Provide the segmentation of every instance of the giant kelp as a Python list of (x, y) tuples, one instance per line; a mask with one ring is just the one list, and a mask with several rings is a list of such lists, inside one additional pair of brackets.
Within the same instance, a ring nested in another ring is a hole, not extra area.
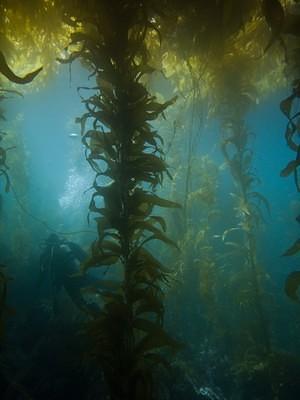
[[(111, 399), (154, 399), (153, 373), (158, 363), (163, 365), (167, 362), (157, 351), (163, 347), (176, 348), (178, 344), (163, 330), (163, 283), (168, 281), (168, 272), (146, 245), (155, 240), (177, 247), (175, 243), (165, 235), (166, 225), (163, 217), (153, 214), (154, 207), (180, 207), (175, 203), (155, 195), (156, 188), (162, 184), (164, 175), (168, 172), (162, 147), (163, 140), (150, 124), (162, 114), (167, 107), (174, 103), (174, 99), (160, 105), (143, 85), (142, 76), (150, 71), (145, 41), (148, 31), (155, 29), (147, 5), (140, 2), (103, 2), (93, 10), (93, 17), (89, 16), (84, 29), (71, 35), (71, 44), (81, 44), (80, 50), (72, 54), (68, 61), (80, 56), (88, 64), (96, 76), (97, 86), (93, 95), (82, 100), (88, 110), (78, 121), (82, 126), (83, 143), (86, 147), (86, 157), (96, 174), (93, 186), (94, 191), (89, 208), (91, 213), (97, 214), (98, 239), (93, 243), (90, 256), (82, 266), (83, 270), (96, 266), (122, 264), (123, 277), (116, 292), (105, 291), (101, 294), (104, 304), (101, 311), (95, 314), (89, 330), (94, 346), (91, 351), (103, 368)], [(91, 129), (85, 129), (90, 120)]]
[[(281, 177), (286, 177), (290, 175), (293, 175), (296, 188), (299, 193), (300, 191), (300, 186), (298, 174), (298, 169), (300, 161), (300, 146), (297, 141), (297, 136), (299, 133), (299, 119), (300, 113), (297, 108), (297, 100), (300, 96), (300, 81), (296, 79), (293, 83), (293, 87), (292, 94), (281, 102), (280, 106), (281, 110), (288, 120), (285, 135), (286, 142), (290, 150), (296, 153), (295, 159), (289, 162), (285, 168), (280, 173)], [(299, 301), (297, 294), (297, 291), (300, 285), (300, 271), (295, 271), (288, 276), (285, 286), (285, 292), (293, 301)], [(300, 242), (298, 238), (284, 253), (283, 256), (292, 256), (296, 254), (300, 251)]]
[[(253, 45), (253, 38), (260, 30), (266, 19), (272, 30), (270, 42), (265, 48), (265, 52), (269, 51), (272, 42), (276, 40), (275, 28), (276, 22), (272, 19), (273, 5), (267, 4), (261, 9), (257, 2), (246, 2), (242, 8), (237, 3), (224, 1), (217, 4), (194, 4), (186, 13), (183, 8), (178, 11), (176, 28), (177, 42), (172, 39), (171, 50), (177, 45), (175, 58), (178, 63), (180, 55), (182, 61), (194, 75), (200, 79), (203, 87), (201, 94), (205, 93), (210, 102), (209, 112), (222, 121), (222, 132), (221, 147), (237, 189), (232, 195), (235, 202), (237, 226), (232, 226), (225, 231), (223, 238), (226, 245), (236, 257), (235, 262), (242, 264), (238, 271), (231, 273), (236, 276), (238, 288), (235, 295), (236, 305), (248, 309), (250, 319), (253, 312), (259, 323), (254, 327), (245, 320), (242, 334), (246, 337), (250, 335), (250, 342), (240, 349), (241, 353), (246, 352), (253, 342), (262, 343), (263, 349), (255, 349), (261, 354), (270, 350), (270, 342), (267, 324), (263, 309), (255, 242), (256, 228), (263, 217), (261, 207), (269, 207), (266, 199), (254, 189), (259, 179), (251, 172), (252, 152), (248, 142), (252, 136), (245, 126), (244, 119), (250, 105), (255, 105), (258, 94), (261, 89), (259, 84), (255, 82), (257, 65), (265, 60), (259, 61), (261, 47)], [(229, 238), (233, 232), (242, 233), (243, 239), (237, 243)], [(199, 13), (201, 7), (203, 21), (200, 28), (191, 22), (195, 17), (195, 23)], [(182, 85), (183, 66), (178, 75), (177, 87)], [(263, 48), (268, 40), (267, 31), (265, 44), (259, 37), (257, 41)], [(193, 104), (197, 104), (195, 113), (200, 113), (198, 97)], [(172, 71), (172, 66), (165, 64), (167, 71)], [(212, 24), (218, 21), (217, 27)], [(204, 54), (208, 57), (203, 61)], [(186, 80), (186, 86), (191, 82)], [(191, 90), (190, 97), (194, 95)], [(191, 45), (186, 45), (189, 40)], [(167, 60), (171, 60), (168, 54)]]
[[(20, 77), (14, 73), (8, 65), (4, 56), (0, 50), (0, 74), (4, 75), (9, 81), (19, 84), (26, 84), (31, 82), (40, 72), (42, 68), (37, 69), (37, 70), (27, 74), (23, 77)], [(1, 261), (0, 282), (0, 339), (3, 340), (4, 331), (4, 327), (7, 308), (6, 306), (7, 288), (8, 278), (3, 270), (3, 261), (1, 258), (0, 263)], [(10, 180), (8, 172), (9, 168), (7, 164), (7, 150), (12, 148), (5, 148), (0, 145), (0, 177), (4, 177), (4, 188), (7, 193), (10, 189)], [(20, 94), (14, 90), (1, 88), (2, 94), (0, 100), (3, 101), (6, 97), (6, 93)], [(2, 208), (2, 199), (0, 196), (1, 204), (0, 215), (1, 219), (5, 211)], [(6, 381), (12, 384), (10, 380), (6, 373), (3, 373)], [(1, 131), (0, 136), (0, 142), (6, 134), (4, 131)], [(5, 121), (3, 110), (1, 110), (1, 119)], [(1, 367), (3, 367), (3, 360), (1, 360)], [(0, 372), (2, 377), (2, 369)], [(18, 385), (16, 383), (12, 383), (15, 385)], [(2, 351), (2, 345), (1, 348)]]
[[(35, 71), (29, 73), (23, 77), (20, 77), (15, 74), (8, 65), (4, 56), (0, 50), (0, 74), (4, 75), (9, 81), (19, 84), (25, 84), (29, 83), (39, 74), (43, 67), (41, 67)], [(4, 179), (5, 188), (5, 192), (8, 192), (10, 187), (10, 182), (8, 173), (7, 156), (7, 151), (11, 148), (5, 148), (0, 145), (0, 174)], [(2, 93), (0, 100), (2, 101), (5, 100), (7, 93), (18, 93), (18, 92), (8, 89), (1, 88), (0, 90)], [(0, 131), (0, 141), (2, 141), (6, 134), (4, 131)], [(3, 120), (5, 119), (4, 114), (2, 109), (1, 111), (1, 119)]]
[[(212, 341), (218, 335), (219, 311), (217, 290), (219, 269), (217, 263), (217, 252), (213, 245), (213, 225), (220, 216), (220, 212), (217, 207), (217, 190), (219, 169), (208, 156), (199, 157), (194, 155), (190, 165), (185, 166), (181, 165), (175, 169), (174, 178), (174, 195), (180, 199), (186, 197), (185, 189), (186, 171), (189, 167), (193, 173), (187, 195), (186, 212), (179, 215), (174, 209), (174, 216), (170, 222), (172, 231), (176, 233), (181, 253), (174, 259), (176, 278), (176, 283), (172, 287), (168, 296), (170, 312), (173, 320), (169, 322), (174, 329), (179, 329), (180, 334), (191, 347), (192, 343), (196, 350), (201, 344), (199, 338), (205, 338)], [(191, 317), (187, 321), (186, 309), (189, 304), (189, 313)], [(200, 322), (194, 324), (196, 320)]]
[[(255, 189), (259, 179), (252, 169), (253, 151), (250, 144), (254, 134), (249, 131), (245, 123), (245, 116), (252, 102), (253, 96), (244, 94), (255, 90), (248, 86), (246, 90), (247, 81), (246, 77), (249, 72), (245, 64), (239, 73), (230, 61), (222, 65), (225, 70), (222, 95), (222, 119), (221, 130), (222, 135), (221, 148), (235, 184), (235, 190), (231, 195), (235, 204), (234, 207), (236, 224), (227, 229), (223, 236), (224, 244), (232, 250), (233, 261), (236, 256), (239, 267), (234, 284), (236, 304), (241, 308), (244, 315), (240, 323), (241, 329), (240, 334), (246, 339), (244, 344), (242, 338), (239, 343), (240, 347), (236, 356), (238, 361), (252, 352), (257, 357), (263, 358), (271, 352), (271, 343), (269, 327), (264, 308), (264, 296), (259, 263), (257, 259), (257, 250), (256, 235), (257, 229), (263, 220), (265, 211), (270, 211), (267, 199)], [(238, 238), (234, 239), (234, 232), (239, 232)], [(241, 59), (242, 66), (247, 60)], [(247, 312), (249, 317), (244, 318)], [(256, 322), (254, 325), (252, 321), (253, 318)]]
[[(8, 65), (4, 56), (0, 50), (0, 74), (4, 75), (9, 81), (19, 84), (25, 84), (29, 83), (41, 72), (42, 68), (41, 67), (34, 71), (29, 73), (23, 77), (20, 77), (15, 74)], [(6, 161), (6, 150), (2, 147), (0, 147), (0, 175), (4, 176), (6, 184), (5, 185), (5, 191), (7, 192), (9, 189), (9, 178), (7, 172), (8, 167)], [(5, 100), (5, 93), (13, 92), (12, 90), (1, 88), (2, 95), (1, 100)], [(2, 141), (5, 132), (2, 131), (0, 134), (0, 141)], [(2, 113), (1, 118), (5, 119)]]
[[(253, 153), (249, 145), (252, 134), (248, 132), (244, 122), (245, 116), (251, 104), (255, 104), (257, 95), (253, 80), (255, 68), (253, 53), (248, 54), (238, 46), (239, 36), (233, 38), (232, 34), (224, 35), (223, 40), (217, 47), (210, 47), (206, 50), (211, 57), (203, 67), (194, 55), (200, 50), (191, 46), (184, 47), (186, 51), (182, 56), (189, 69), (203, 80), (204, 94), (206, 85), (205, 78), (210, 83), (209, 94), (212, 104), (212, 113), (222, 121), (222, 131), (221, 148), (235, 183), (236, 192), (232, 194), (235, 204), (237, 225), (229, 227), (222, 236), (225, 245), (232, 250), (230, 256), (228, 251), (226, 264), (230, 258), (232, 266), (239, 263), (239, 269), (235, 272), (233, 266), (231, 274), (235, 279), (228, 278), (226, 285), (231, 290), (235, 289), (231, 307), (237, 307), (242, 310), (243, 316), (239, 317), (240, 329), (233, 329), (239, 336), (239, 349), (236, 345), (231, 355), (237, 364), (248, 353), (255, 343), (256, 348), (251, 350), (257, 355), (262, 357), (270, 351), (270, 337), (263, 306), (260, 282), (260, 274), (256, 257), (256, 245), (255, 241), (256, 229), (263, 217), (261, 206), (269, 208), (267, 200), (255, 189), (258, 179), (251, 170), (251, 165)], [(205, 254), (200, 253), (198, 262), (201, 280), (200, 284), (203, 286), (207, 277)], [(208, 290), (211, 295), (216, 284), (216, 277), (217, 267), (215, 266), (215, 276), (209, 271), (210, 280), (208, 284)], [(237, 242), (229, 237), (236, 232), (243, 233)], [(194, 99), (194, 104), (199, 105), (199, 99)], [(190, 262), (185, 262), (185, 268), (189, 268)], [(252, 318), (256, 320), (257, 324), (250, 322)], [(215, 56), (219, 58), (216, 64)], [(249, 314), (245, 317), (246, 309)], [(191, 33), (187, 27), (187, 34)], [(215, 302), (216, 295), (212, 298)], [(241, 336), (245, 339), (244, 343)]]
[[(168, 187), (164, 175), (169, 174), (162, 132), (154, 130), (153, 126), (161, 115), (168, 118), (167, 108), (181, 102), (191, 104), (189, 111), (195, 119), (204, 114), (216, 117), (222, 122), (221, 147), (236, 187), (232, 195), (235, 221), (221, 234), (225, 247), (232, 249), (231, 256), (224, 250), (227, 264), (240, 265), (239, 269), (225, 274), (229, 290), (237, 289), (235, 296), (231, 295), (231, 306), (241, 307), (242, 311), (232, 324), (242, 321), (247, 342), (239, 341), (241, 349), (235, 370), (239, 370), (241, 358), (259, 338), (263, 354), (270, 350), (268, 326), (265, 319), (256, 251), (257, 226), (262, 219), (262, 207), (268, 208), (268, 202), (255, 188), (258, 178), (252, 172), (253, 155), (250, 141), (252, 137), (245, 124), (245, 117), (250, 104), (258, 104), (259, 97), (285, 83), (283, 69), (297, 40), (297, 16), (288, 13), (292, 2), (239, 0), (205, 1), (129, 1), (47, 1), (21, 2), (15, 1), (1, 3), (0, 12), (7, 34), (0, 38), (5, 56), (11, 50), (10, 43), (18, 42), (24, 54), (32, 54), (27, 44), (37, 44), (42, 58), (54, 64), (57, 55), (62, 63), (80, 59), (95, 81), (90, 95), (82, 96), (86, 87), (79, 90), (87, 112), (77, 120), (81, 125), (87, 160), (95, 172), (89, 213), (94, 216), (98, 231), (98, 239), (92, 244), (90, 257), (82, 266), (83, 271), (96, 266), (109, 267), (119, 275), (119, 283), (107, 282), (107, 289), (96, 287), (92, 290), (101, 296), (101, 311), (92, 315), (89, 330), (92, 354), (104, 371), (111, 399), (154, 398), (153, 372), (156, 364), (167, 365), (165, 358), (161, 356), (161, 348), (176, 348), (176, 343), (163, 329), (165, 283), (169, 283), (170, 273), (154, 254), (155, 242), (177, 246), (166, 234), (166, 220), (156, 207), (178, 208), (178, 204), (158, 196), (158, 188), (163, 185), (166, 193)], [(183, 202), (184, 213), (175, 218), (181, 228), (183, 253), (178, 262), (182, 270), (181, 285), (185, 285), (184, 274), (192, 263), (194, 268), (182, 297), (182, 308), (190, 319), (198, 299), (205, 310), (200, 318), (208, 317), (208, 323), (197, 326), (198, 331), (216, 323), (219, 309), (215, 287), (218, 274), (214, 251), (211, 247), (212, 234), (207, 207), (216, 201), (211, 183), (205, 183), (191, 190), (194, 174), (204, 175), (194, 144), (200, 129), (191, 123), (191, 128), (176, 130), (176, 120), (170, 143), (176, 150), (187, 142), (188, 154), (174, 159), (178, 164), (186, 161)], [(156, 69), (172, 80), (172, 90), (181, 97), (178, 103), (167, 94), (165, 103), (151, 95), (151, 81), (145, 77)], [(289, 119), (287, 143), (297, 136), (294, 129), (298, 116), (291, 111), (298, 97), (295, 91), (281, 107)], [(295, 298), (299, 275), (295, 273), (287, 280), (287, 292)], [(295, 141), (297, 157), (283, 170), (282, 175), (297, 174), (299, 151)], [(66, 33), (71, 33), (70, 59), (63, 59), (62, 44), (66, 42)], [(198, 207), (205, 217), (190, 221)], [(298, 251), (298, 241), (287, 251), (287, 255)], [(230, 238), (237, 233), (242, 233), (240, 240), (236, 242)], [(247, 323), (242, 315), (246, 309), (249, 316)], [(7, 169), (3, 163), (3, 177), (7, 178)], [(249, 319), (258, 317), (258, 321), (248, 325)], [(234, 335), (239, 336), (240, 330), (234, 326)], [(200, 283), (192, 278), (199, 273)], [(284, 73), (290, 74), (289, 64)], [(174, 136), (179, 144), (174, 146)], [(251, 371), (258, 367), (256, 362)]]
[[(300, 49), (298, 37), (299, 35), (299, 16), (297, 12), (285, 15), (284, 26), (281, 33), (291, 35), (290, 45), (287, 49), (286, 68), (287, 74), (287, 78), (291, 86), (291, 92), (289, 96), (281, 101), (280, 105), (280, 109), (283, 114), (288, 120), (284, 134), (286, 143), (289, 149), (295, 153), (295, 158), (288, 163), (280, 172), (280, 176), (283, 177), (293, 176), (295, 185), (297, 192), (300, 192), (300, 186), (298, 172), (300, 153), (300, 146), (297, 138), (299, 134), (299, 118), (300, 114), (298, 102), (300, 95), (300, 81), (299, 77), (300, 65)], [(299, 272), (295, 271), (287, 277), (285, 285), (285, 291), (288, 297), (295, 301), (298, 301), (297, 291), (300, 285)], [(297, 240), (282, 254), (285, 256), (292, 256), (299, 252), (299, 240)]]

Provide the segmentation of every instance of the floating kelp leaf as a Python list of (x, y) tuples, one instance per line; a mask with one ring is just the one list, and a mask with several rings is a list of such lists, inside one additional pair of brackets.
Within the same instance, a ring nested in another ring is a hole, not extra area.
[(161, 227), (164, 232), (166, 232), (167, 226), (167, 225), (164, 218), (160, 216), (151, 216), (149, 219), (154, 221), (158, 223)]
[(155, 314), (158, 319), (162, 321), (164, 313), (164, 307), (162, 301), (162, 297), (161, 295), (162, 291), (157, 286), (157, 289), (151, 288), (149, 291), (149, 287), (146, 289), (137, 289), (133, 291), (134, 295), (135, 295), (132, 301), (137, 304), (135, 311), (136, 315), (147, 313)]
[(280, 105), (280, 109), (285, 116), (286, 116), (289, 120), (292, 107), (293, 101), (295, 97), (294, 93), (293, 95), (290, 96), (282, 101), (281, 101)]
[(156, 283), (154, 282), (162, 282), (168, 285), (170, 281), (170, 275), (171, 271), (168, 269), (148, 251), (144, 247), (140, 247), (133, 252), (130, 258), (130, 264), (133, 270), (133, 277), (135, 284), (146, 285), (157, 290)]
[(300, 159), (298, 160), (294, 160), (288, 163), (288, 165), (281, 171), (280, 176), (282, 177), (286, 177), (293, 173), (300, 164)]
[(222, 237), (222, 238), (223, 243), (226, 239), (228, 234), (232, 232), (241, 230), (241, 228), (235, 227), (233, 228), (231, 228), (224, 231)]
[(144, 248), (141, 247), (132, 253), (131, 261), (135, 264), (138, 263), (143, 262), (148, 265), (152, 268), (168, 273), (170, 272), (163, 264), (152, 255), (149, 251)]
[(10, 180), (8, 175), (6, 171), (2, 169), (0, 171), (0, 176), (3, 175), (4, 175), (5, 179), (5, 192), (8, 193), (10, 188)]
[[(300, 182), (298, 174), (298, 171), (296, 167), (294, 170), (294, 181), (298, 192), (300, 192)], [(300, 162), (300, 145), (298, 145), (297, 152), (296, 160), (299, 164)]]
[(116, 254), (121, 255), (121, 247), (118, 243), (113, 241), (103, 240), (97, 245), (103, 250), (109, 250), (115, 253)]
[(137, 75), (136, 80), (139, 81), (142, 76), (146, 74), (153, 74), (151, 73), (155, 72), (155, 68), (154, 68), (147, 64), (143, 64), (137, 68)]
[[(111, 227), (111, 225), (107, 217), (105, 216), (101, 217), (94, 218), (97, 224), (97, 229), (99, 237), (103, 239), (103, 235), (104, 235), (106, 229), (110, 229)], [(91, 211), (98, 212), (100, 211), (98, 210), (100, 209), (96, 208), (94, 210), (93, 205)]]
[(94, 282), (93, 285), (82, 288), (81, 291), (84, 293), (98, 293), (103, 290), (110, 290), (115, 291), (120, 290), (121, 286), (121, 282), (116, 281), (112, 280), (103, 279), (99, 279)]
[(238, 213), (239, 214), (247, 216), (251, 216), (251, 211), (250, 204), (243, 199), (242, 199), (238, 206), (234, 208)]
[(175, 103), (178, 97), (179, 96), (174, 96), (173, 98), (166, 102), (161, 104), (162, 103), (153, 102), (153, 101), (147, 104), (147, 111), (152, 111), (156, 117), (163, 112), (167, 108)]
[(160, 286), (154, 282), (151, 282), (154, 284), (148, 286), (140, 285), (141, 281), (137, 281), (135, 285), (132, 285), (132, 290), (130, 294), (131, 301), (134, 302), (144, 302), (149, 303), (153, 302), (158, 303), (162, 306), (162, 302), (163, 292)]
[[(115, 242), (107, 240), (103, 241), (98, 240), (92, 243), (91, 250), (91, 255), (81, 263), (80, 268), (80, 273), (84, 273), (88, 268), (93, 267), (109, 266), (117, 263), (119, 259), (120, 255), (120, 247)], [(103, 220), (106, 218), (100, 218)], [(102, 245), (103, 242), (103, 247)]]
[(299, 252), (300, 250), (300, 239), (299, 239), (297, 240), (296, 240), (292, 246), (282, 255), (284, 256), (291, 256)]
[(7, 193), (8, 193), (10, 188), (10, 180), (8, 175), (5, 171), (4, 174), (6, 178), (5, 191)]
[(119, 215), (119, 211), (121, 208), (120, 190), (118, 186), (115, 182), (113, 182), (106, 186), (99, 186), (97, 183), (97, 177), (95, 178), (93, 186), (96, 191), (97, 192), (93, 194), (93, 198), (100, 195), (104, 198), (105, 207), (109, 210), (111, 215)]
[(289, 298), (295, 301), (299, 302), (299, 298), (297, 294), (297, 290), (299, 289), (300, 285), (300, 271), (296, 271), (292, 273), (291, 273), (286, 280), (285, 285), (285, 292)]
[(256, 224), (258, 226), (262, 221), (265, 222), (265, 220), (264, 215), (260, 206), (260, 205), (257, 204), (253, 202), (251, 206), (251, 210), (252, 222)]
[(72, 52), (72, 54), (67, 58), (56, 58), (56, 62), (57, 61), (62, 64), (67, 64), (71, 63), (83, 55), (83, 49), (79, 50), (81, 51), (76, 51)]
[(259, 104), (259, 98), (255, 93), (247, 92), (246, 91), (240, 94), (246, 98), (246, 100), (247, 100), (257, 105)]
[(270, 204), (266, 198), (261, 194), (258, 192), (251, 192), (250, 194), (249, 192), (249, 197), (253, 197), (258, 199), (261, 203), (263, 203), (265, 207), (269, 214), (271, 214), (271, 211)]
[(6, 89), (0, 88), (0, 92), (7, 93), (15, 94), (21, 97), (24, 97), (24, 95), (20, 92), (16, 90), (8, 89)]
[(151, 129), (150, 125), (146, 124), (145, 124), (142, 126), (137, 128), (138, 133), (139, 131), (140, 139), (141, 139), (146, 142), (153, 146), (157, 151), (159, 148), (158, 142), (160, 142), (161, 145), (164, 145), (164, 141), (162, 137), (155, 131), (151, 130)]
[(143, 303), (138, 306), (137, 306), (135, 310), (135, 314), (138, 315), (146, 313), (150, 313), (159, 315), (162, 313), (163, 309), (162, 304), (158, 302), (141, 302)]
[(112, 83), (106, 80), (101, 78), (97, 78), (97, 84), (99, 85), (100, 91), (104, 92), (107, 95), (113, 96), (114, 86)]
[(287, 127), (285, 133), (285, 137), (287, 144), (291, 150), (296, 151), (298, 150), (299, 145), (293, 140), (293, 136), (297, 133), (297, 130), (295, 125), (291, 120)]
[(119, 260), (119, 256), (114, 254), (115, 253), (104, 253), (106, 254), (102, 254), (94, 255), (83, 262), (81, 266), (81, 270), (84, 271), (88, 268), (93, 267), (109, 266), (114, 264)]
[(7, 168), (6, 163), (6, 150), (4, 148), (0, 147), (0, 166), (5, 166), (3, 167)]
[(241, 155), (242, 161), (242, 168), (244, 171), (248, 170), (251, 165), (251, 164), (253, 157), (253, 151), (249, 150), (251, 149), (247, 149), (243, 151)]
[(91, 151), (90, 157), (95, 159), (99, 159), (97, 155), (104, 154), (108, 157), (108, 162), (109, 159), (116, 160), (117, 155), (116, 151), (114, 147), (116, 144), (116, 138), (114, 134), (110, 132), (102, 132), (95, 130), (88, 130), (84, 135), (82, 139), (82, 143)]
[(84, 113), (82, 117), (78, 117), (75, 119), (75, 123), (76, 123), (80, 124), (81, 130), (81, 135), (84, 136), (85, 130), (85, 126), (87, 121), (89, 117), (89, 114), (88, 113)]
[(3, 75), (12, 82), (19, 84), (26, 84), (31, 82), (40, 72), (43, 68), (44, 67), (41, 67), (34, 71), (22, 77), (17, 76), (9, 67), (4, 56), (2, 52), (0, 50), (0, 73)]
[(225, 245), (233, 247), (239, 250), (243, 248), (244, 247), (240, 244), (232, 241), (228, 241), (223, 243), (225, 244)]
[(138, 157), (132, 157), (128, 164), (128, 168), (130, 169), (131, 173), (131, 175), (134, 175), (134, 170), (143, 171), (146, 173), (148, 172), (157, 173), (163, 172), (167, 170), (167, 166), (165, 162), (159, 157), (155, 155), (151, 154), (144, 154)]
[(168, 200), (162, 198), (156, 195), (148, 193), (149, 194), (144, 194), (144, 197), (145, 201), (153, 204), (160, 207), (167, 208), (181, 208), (182, 206), (178, 203)]
[(157, 328), (150, 333), (145, 336), (137, 345), (136, 352), (139, 353), (147, 353), (154, 350), (157, 350), (164, 347), (168, 347), (174, 350), (179, 350), (182, 346), (180, 343), (173, 339), (161, 328)]
[(240, 256), (247, 257), (249, 253), (249, 251), (248, 247), (244, 246), (241, 244), (235, 242), (229, 241), (223, 243), (225, 244), (225, 245), (232, 248), (232, 251), (228, 252), (227, 255), (234, 256)]
[(140, 220), (133, 222), (131, 225), (131, 229), (134, 230), (140, 230), (142, 231), (146, 230), (154, 234), (150, 237), (153, 239), (156, 239), (174, 247), (179, 250), (179, 248), (177, 244), (172, 240), (167, 237), (164, 233), (154, 226), (153, 225), (151, 220)]
[(167, 208), (181, 208), (181, 204), (168, 200), (164, 199), (147, 191), (137, 188), (134, 192), (132, 196), (130, 196), (129, 204), (130, 212), (132, 215), (148, 216), (152, 210), (154, 206), (157, 206)]

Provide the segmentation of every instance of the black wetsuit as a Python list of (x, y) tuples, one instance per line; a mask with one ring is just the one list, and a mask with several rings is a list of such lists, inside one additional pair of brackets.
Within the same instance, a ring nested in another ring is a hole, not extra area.
[(77, 244), (70, 242), (64, 242), (62, 243), (48, 244), (40, 258), (41, 274), (41, 280), (46, 273), (50, 282), (50, 288), (55, 302), (55, 296), (63, 287), (75, 305), (79, 308), (91, 311), (95, 311), (95, 304), (87, 303), (83, 297), (81, 291), (82, 288), (89, 286), (93, 283), (94, 279), (87, 275), (78, 275), (80, 262), (83, 261), (86, 256), (85, 252)]

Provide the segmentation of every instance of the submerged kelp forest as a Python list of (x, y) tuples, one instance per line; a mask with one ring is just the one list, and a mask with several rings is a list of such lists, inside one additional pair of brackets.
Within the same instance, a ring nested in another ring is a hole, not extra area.
[(0, 6), (0, 234), (0, 393), (3, 400), (39, 399), (176, 400), (288, 400), (300, 397), (300, 268), (298, 264), (300, 209), (300, 2), (295, 0), (139, 0), (2, 0)]

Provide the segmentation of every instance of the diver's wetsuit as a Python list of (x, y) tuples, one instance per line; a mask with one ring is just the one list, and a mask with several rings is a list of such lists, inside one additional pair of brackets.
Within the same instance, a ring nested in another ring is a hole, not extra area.
[(51, 289), (54, 298), (55, 300), (55, 294), (63, 287), (74, 303), (78, 308), (95, 312), (95, 304), (90, 304), (86, 302), (81, 293), (81, 288), (83, 288), (91, 285), (94, 279), (87, 275), (77, 275), (80, 262), (83, 261), (86, 256), (85, 252), (76, 244), (72, 242), (63, 242), (53, 235), (52, 236), (55, 240), (46, 242), (46, 247), (40, 258), (41, 275), (49, 274)]

